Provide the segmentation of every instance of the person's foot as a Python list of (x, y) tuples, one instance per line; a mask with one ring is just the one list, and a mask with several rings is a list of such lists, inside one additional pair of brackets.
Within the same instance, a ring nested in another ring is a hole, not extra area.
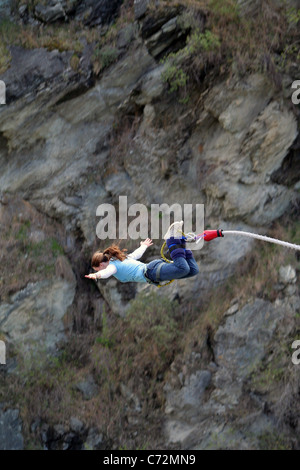
[(179, 245), (184, 248), (186, 247), (186, 238), (184, 237), (179, 238), (171, 237), (169, 238), (168, 238), (166, 242), (167, 242), (168, 247), (173, 244), (175, 244)]
[(179, 257), (181, 257), (186, 258), (185, 241), (185, 239), (181, 238), (176, 238), (172, 237), (166, 240), (167, 245), (170, 255), (173, 260)]

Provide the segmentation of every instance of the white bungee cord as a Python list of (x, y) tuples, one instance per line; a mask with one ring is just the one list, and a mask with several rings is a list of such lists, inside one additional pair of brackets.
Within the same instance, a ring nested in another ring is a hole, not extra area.
[(167, 232), (164, 237), (165, 240), (171, 236), (174, 237), (179, 237), (184, 236), (187, 242), (195, 242), (197, 245), (201, 240), (208, 241), (218, 237), (223, 237), (227, 235), (243, 236), (267, 242), (276, 244), (292, 249), (296, 250), (300, 250), (300, 245), (295, 244), (266, 236), (257, 234), (250, 232), (235, 230), (206, 230), (202, 233), (197, 235), (193, 232), (189, 232), (185, 234), (182, 230), (183, 221), (178, 222), (174, 222), (169, 228)]

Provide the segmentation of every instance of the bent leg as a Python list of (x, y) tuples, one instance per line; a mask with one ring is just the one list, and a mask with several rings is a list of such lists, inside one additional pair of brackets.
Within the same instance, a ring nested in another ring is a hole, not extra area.
[(193, 256), (192, 258), (187, 257), (187, 262), (190, 268), (190, 269), (189, 273), (184, 277), (187, 278), (195, 276), (200, 273), (198, 265)]
[(176, 279), (181, 279), (191, 277), (196, 275), (200, 272), (191, 250), (185, 250), (185, 240), (181, 239), (169, 238), (167, 241), (167, 245), (169, 249), (170, 255), (173, 260), (173, 264), (158, 260), (155, 260), (149, 263), (147, 273), (150, 279), (154, 281), (168, 281)]
[(195, 259), (194, 258), (193, 253), (191, 250), (187, 249), (185, 250), (186, 258), (187, 262), (190, 268), (190, 272), (188, 273), (186, 277), (192, 277), (198, 274), (199, 274), (199, 268)]
[(152, 281), (164, 281), (176, 279), (180, 279), (188, 274), (190, 270), (190, 268), (185, 258), (178, 258), (172, 263), (168, 263), (164, 261), (160, 260), (154, 260), (150, 262), (147, 266), (147, 277)]
[(177, 238), (171, 237), (166, 241), (169, 251), (170, 255), (174, 263), (167, 264), (162, 266), (159, 274), (159, 278), (161, 281), (179, 279), (186, 277), (190, 271), (190, 267), (186, 259), (185, 246), (186, 246), (184, 238)]
[(177, 257), (179, 258), (174, 259), (173, 263), (164, 263), (160, 270), (159, 276), (159, 280), (162, 281), (177, 279), (181, 279), (182, 278), (187, 277), (190, 272), (190, 267), (186, 259), (182, 257)]

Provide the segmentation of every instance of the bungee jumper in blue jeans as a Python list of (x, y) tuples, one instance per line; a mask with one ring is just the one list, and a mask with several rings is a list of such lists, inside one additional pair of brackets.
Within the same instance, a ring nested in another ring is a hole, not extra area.
[(92, 257), (91, 266), (96, 273), (92, 273), (85, 276), (87, 278), (96, 280), (101, 279), (106, 279), (113, 276), (121, 282), (147, 282), (159, 286), (161, 282), (187, 278), (197, 275), (200, 272), (191, 250), (186, 249), (186, 242), (184, 237), (180, 238), (170, 237), (166, 241), (172, 262), (168, 263), (162, 259), (155, 259), (149, 263), (145, 263), (138, 261), (145, 252), (147, 248), (153, 244), (152, 240), (148, 238), (140, 243), (140, 247), (127, 256), (125, 249), (120, 249), (118, 245), (112, 245), (102, 252), (100, 251), (95, 252)]

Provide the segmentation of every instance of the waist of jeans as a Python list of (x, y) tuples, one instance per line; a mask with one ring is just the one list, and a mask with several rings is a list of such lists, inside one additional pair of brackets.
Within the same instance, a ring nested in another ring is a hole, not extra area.
[(154, 284), (156, 285), (160, 283), (155, 281), (154, 281), (151, 279), (149, 277), (147, 273), (148, 266), (145, 266), (144, 273), (143, 273), (146, 280), (149, 284)]
[(144, 277), (145, 277), (147, 282), (152, 283), (151, 279), (148, 277), (147, 272), (148, 266), (146, 265), (144, 269), (144, 273), (143, 271)]
[(156, 268), (154, 272), (155, 272), (155, 280), (152, 280), (149, 276), (147, 270), (148, 270), (148, 266), (145, 266), (144, 276), (146, 280), (149, 284), (152, 284), (159, 285), (160, 283), (159, 279), (158, 279), (161, 268), (161, 264), (164, 264), (163, 260), (158, 260), (158, 262)]

